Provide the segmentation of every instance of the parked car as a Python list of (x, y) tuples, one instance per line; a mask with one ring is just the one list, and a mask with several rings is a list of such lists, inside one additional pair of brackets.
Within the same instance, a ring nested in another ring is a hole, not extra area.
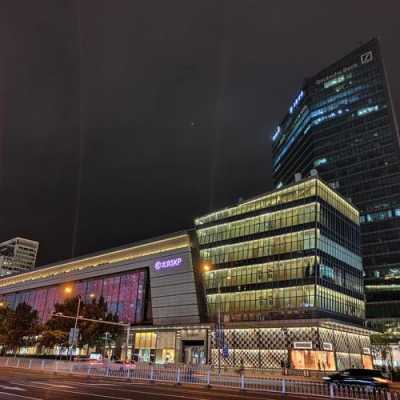
[(134, 369), (136, 368), (136, 364), (132, 361), (127, 361), (117, 360), (112, 363), (115, 364), (122, 366), (121, 367), (121, 368), (128, 369)]
[(328, 383), (342, 384), (349, 385), (363, 385), (370, 386), (378, 388), (386, 388), (392, 382), (381, 371), (368, 369), (347, 369), (343, 371), (333, 374), (329, 376), (323, 377), (323, 380)]
[(104, 361), (101, 359), (94, 359), (87, 357), (78, 357), (74, 358), (74, 361), (77, 362), (87, 365), (94, 366), (100, 366), (104, 364)]

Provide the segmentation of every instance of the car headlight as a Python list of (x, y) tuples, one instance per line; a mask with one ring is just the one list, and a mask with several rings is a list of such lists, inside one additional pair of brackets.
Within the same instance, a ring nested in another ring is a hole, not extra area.
[(389, 380), (382, 378), (378, 377), (374, 377), (373, 380), (378, 383), (384, 384), (388, 384), (389, 382)]

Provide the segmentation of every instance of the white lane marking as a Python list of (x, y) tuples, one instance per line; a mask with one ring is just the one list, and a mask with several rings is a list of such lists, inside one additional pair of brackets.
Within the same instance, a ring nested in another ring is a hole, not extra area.
[(114, 385), (117, 383), (90, 383), (80, 382), (76, 381), (78, 382), (73, 382), (73, 384), (80, 385), (97, 386), (105, 386)]
[(21, 395), (15, 393), (5, 392), (1, 392), (0, 390), (0, 395), (7, 395), (9, 396), (21, 398), (31, 400), (43, 400), (43, 398), (33, 397)]
[(12, 386), (0, 385), (0, 389), (1, 388), (5, 390), (10, 390), (21, 391), (25, 391), (27, 390), (16, 386)]
[[(119, 391), (137, 393), (147, 393), (151, 395), (155, 393), (151, 392), (140, 392), (136, 389), (128, 389), (133, 386), (156, 387), (157, 385), (167, 387), (172, 391), (176, 393), (186, 393), (194, 395), (199, 395), (208, 394), (208, 392), (206, 393), (198, 387), (193, 387), (193, 389), (185, 389), (184, 387), (178, 388), (172, 386), (168, 383), (162, 382), (158, 382), (154, 384), (143, 382), (129, 382), (115, 381), (115, 384), (100, 384), (103, 385), (114, 385), (112, 388), (113, 391)], [(243, 399), (243, 395), (233, 392), (238, 389), (227, 387), (217, 387), (217, 389), (213, 392), (220, 397), (225, 397)], [(253, 397), (248, 391), (246, 394), (246, 399), (251, 400), (260, 400), (260, 397), (256, 396), (265, 393), (275, 394), (278, 392), (259, 392), (255, 391)], [(94, 383), (74, 382), (78, 385), (98, 385)], [(118, 383), (118, 386), (122, 386), (121, 384), (128, 386), (128, 388), (124, 389), (119, 388), (115, 387)], [(307, 395), (300, 394), (296, 394), (297, 396), (302, 398)], [(188, 398), (184, 396), (180, 396), (176, 395), (176, 397), (181, 397)], [(169, 394), (164, 396), (175, 396), (171, 394)], [(196, 400), (201, 400), (201, 398), (196, 398)], [(220, 391), (222, 390), (227, 390), (224, 392)]]
[[(142, 394), (147, 393), (150, 395), (159, 394), (159, 392), (156, 393), (148, 391), (138, 391), (137, 389), (133, 389), (132, 386), (154, 387), (155, 384), (137, 381), (138, 382), (126, 382), (117, 380), (112, 383), (90, 383), (75, 381), (72, 383), (78, 386), (91, 386), (89, 387), (98, 386), (113, 386), (111, 389), (114, 391), (119, 391), (131, 393), (138, 393)], [(160, 385), (166, 386), (172, 391), (176, 393), (196, 395), (204, 395), (205, 393), (197, 387), (193, 387), (191, 390), (182, 388), (178, 388), (174, 387), (167, 383), (161, 382), (156, 382)], [(243, 399), (243, 395), (234, 392), (235, 389), (227, 387), (225, 388), (221, 387), (218, 389), (227, 390), (227, 392), (217, 391), (216, 389), (214, 393), (220, 397), (225, 397)], [(199, 400), (203, 400), (199, 397), (187, 397), (183, 395), (164, 394), (164, 396), (192, 399)], [(255, 396), (265, 392), (255, 392), (253, 396), (248, 393), (246, 395), (246, 399), (251, 400), (260, 400), (260, 397)], [(116, 385), (121, 386), (121, 384), (128, 387), (125, 389), (115, 387)], [(298, 394), (298, 396), (303, 398), (306, 395)], [(268, 394), (276, 394), (276, 392), (271, 392)], [(104, 387), (105, 390), (110, 388)]]
[[(65, 390), (57, 388), (50, 388), (48, 389), (57, 392), (65, 392), (71, 394), (86, 395), (84, 396), (104, 398), (118, 400), (133, 400), (132, 398), (122, 397), (103, 395), (91, 393), (86, 392), (78, 391)], [(208, 399), (197, 397), (190, 397), (183, 395), (164, 394), (161, 395), (161, 396), (165, 397), (182, 398), (192, 400), (208, 400)], [(138, 390), (134, 391), (129, 391), (140, 394), (160, 396), (159, 392), (141, 391)], [(21, 384), (19, 385), (35, 388), (46, 389), (41, 386), (38, 386)], [(43, 399), (38, 399), (41, 400)]]
[(52, 387), (56, 387), (69, 389), (73, 389), (75, 387), (73, 386), (66, 385), (60, 384), (56, 384), (50, 383), (39, 381), (30, 381), (30, 383), (38, 384), (43, 385), (44, 385)]

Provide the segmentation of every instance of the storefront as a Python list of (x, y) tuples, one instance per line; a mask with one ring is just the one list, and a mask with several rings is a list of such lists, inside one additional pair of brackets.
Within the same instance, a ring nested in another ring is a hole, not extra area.
[(205, 364), (207, 361), (207, 353), (208, 349), (207, 345), (208, 327), (198, 327), (194, 326), (189, 328), (164, 328), (151, 330), (140, 328), (134, 331), (134, 340), (133, 359), (138, 362), (150, 362), (160, 364), (173, 363), (198, 364)]
[(223, 349), (219, 350), (214, 331), (210, 331), (210, 359), (213, 366), (221, 365), (222, 367), (235, 368), (242, 366), (246, 368), (263, 369), (279, 369), (285, 366), (294, 369), (302, 369), (325, 371), (341, 370), (352, 367), (368, 369), (372, 367), (372, 358), (370, 354), (370, 348), (369, 331), (360, 327), (328, 321), (319, 320), (319, 321), (307, 321), (309, 325), (298, 326), (292, 321), (281, 322), (284, 326), (278, 327), (276, 322), (267, 323), (263, 326), (259, 323), (257, 328), (243, 327), (239, 325), (226, 327), (222, 333)]

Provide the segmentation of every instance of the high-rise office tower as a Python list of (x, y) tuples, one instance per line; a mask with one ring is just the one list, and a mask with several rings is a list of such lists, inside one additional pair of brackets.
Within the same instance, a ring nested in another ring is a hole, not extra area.
[(35, 268), (36, 259), (39, 243), (31, 240), (17, 237), (4, 242), (0, 243), (0, 276), (5, 276), (29, 271)]
[(308, 175), (314, 168), (322, 178), (359, 208), (361, 212), (362, 247), (363, 263), (366, 275), (367, 316), (370, 326), (395, 329), (400, 320), (400, 156), (399, 134), (378, 39), (373, 39), (305, 81), (290, 107), (288, 112), (273, 135), (273, 173), (275, 186), (280, 186), (292, 182), (296, 173)]

